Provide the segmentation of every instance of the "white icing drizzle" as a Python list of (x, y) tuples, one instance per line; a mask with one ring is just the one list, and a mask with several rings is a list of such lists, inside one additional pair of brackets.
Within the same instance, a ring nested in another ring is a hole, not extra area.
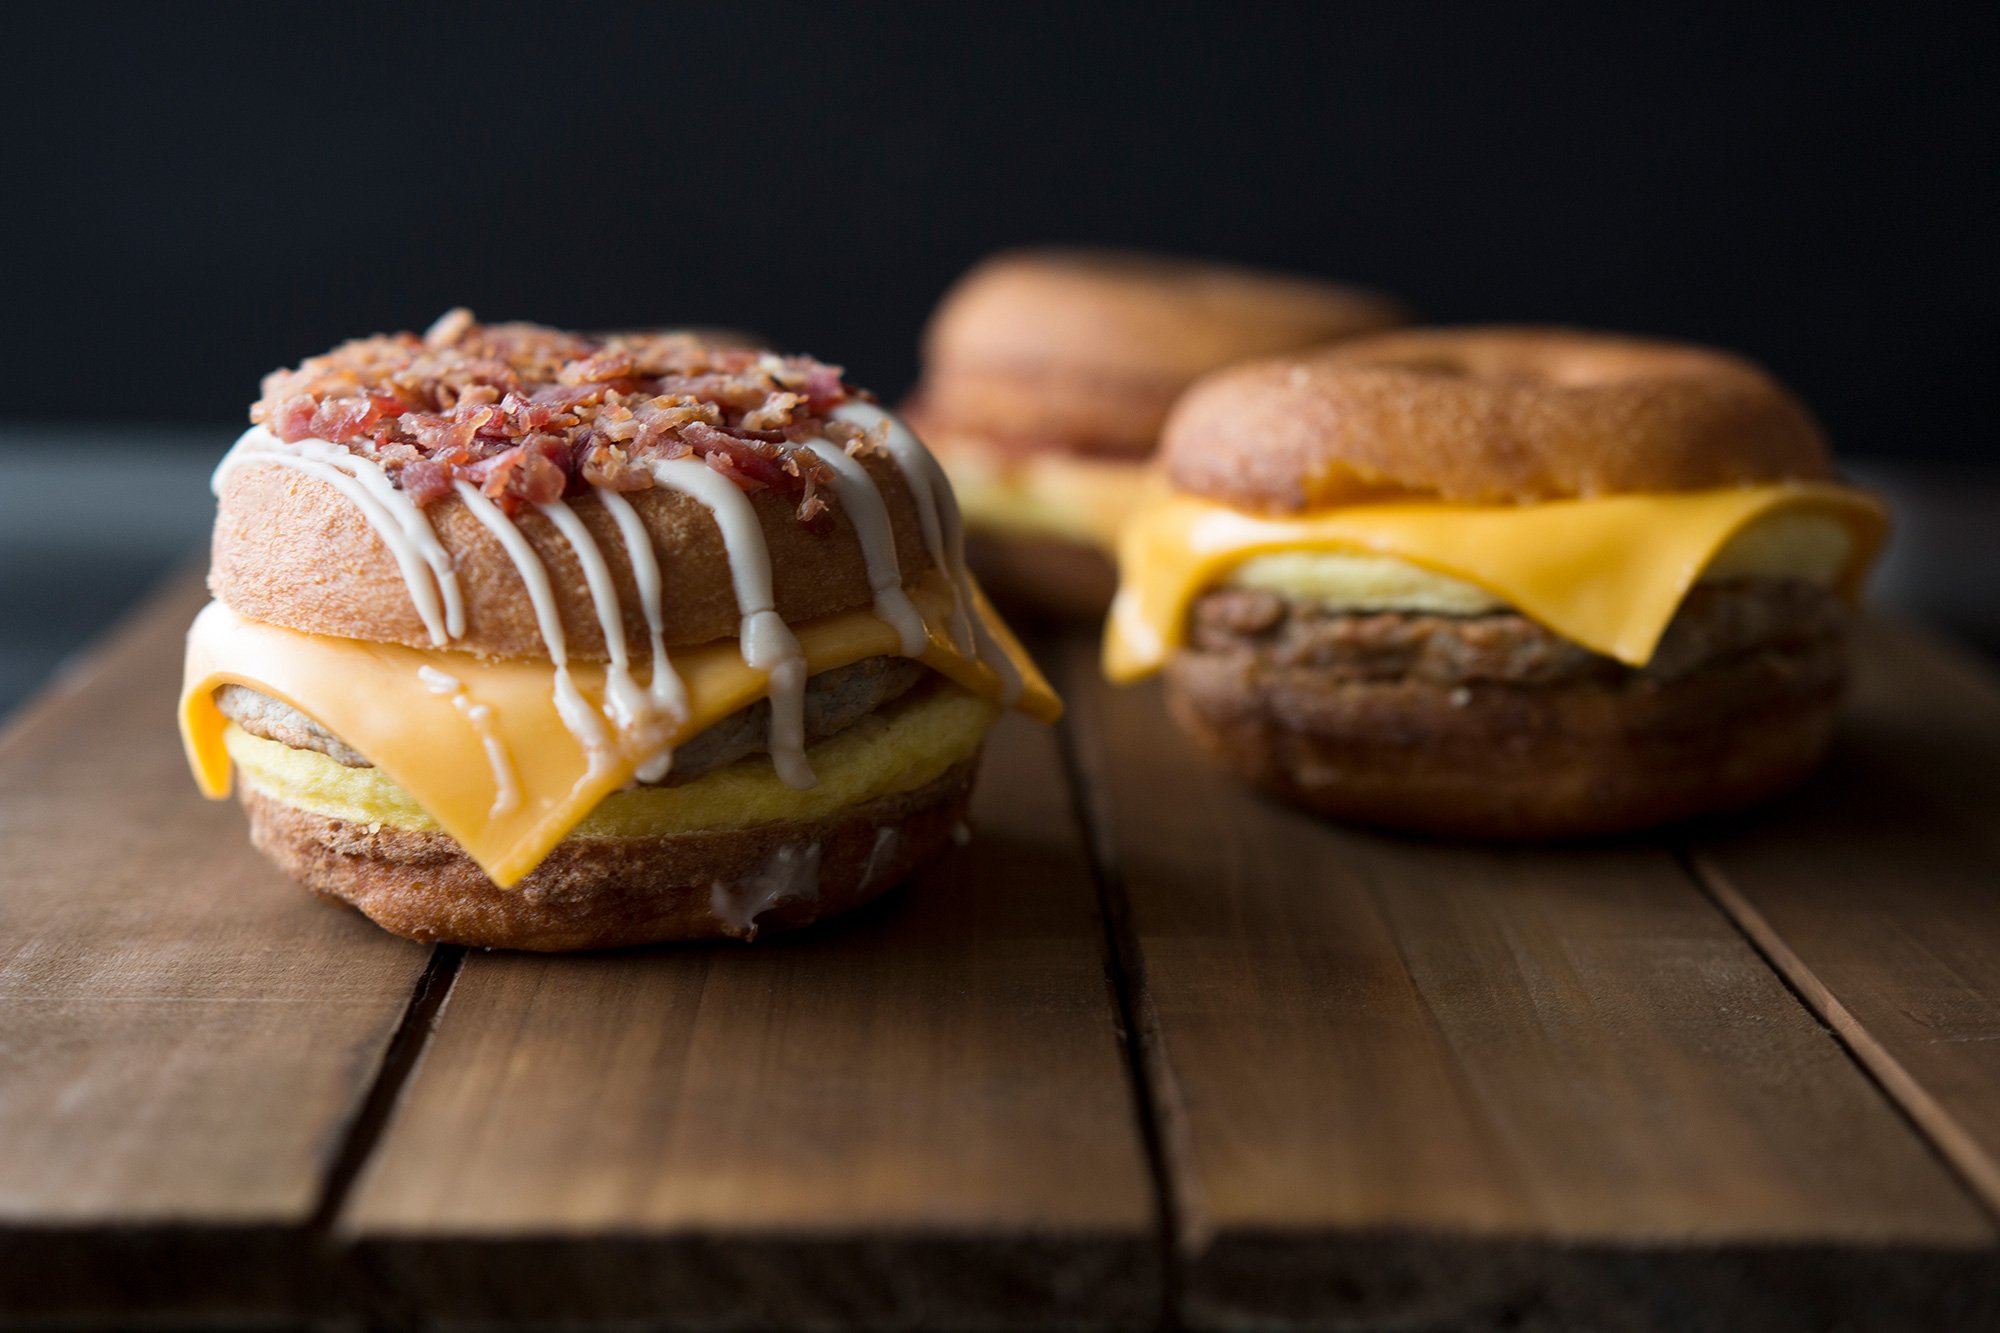
[(463, 682), (443, 671), (426, 664), (418, 666), (417, 675), (428, 692), (443, 697), (450, 697), (463, 690)]
[(536, 506), (566, 538), (578, 560), (592, 598), (609, 659), (605, 685), (605, 710), (616, 730), (629, 733), (652, 724), (651, 702), (632, 679), (624, 630), (622, 605), (611, 572), (595, 539), (573, 509), (560, 499)]
[(238, 439), (213, 472), (211, 488), (219, 496), (230, 474), (252, 462), (266, 462), (289, 468), (330, 484), (354, 504), (396, 562), (433, 644), (441, 646), (465, 633), (465, 609), (456, 570), (424, 512), (390, 480), (380, 465), (339, 445), (317, 439), (283, 442), (261, 426), (253, 426)]
[(804, 696), (808, 664), (793, 631), (775, 611), (768, 546), (753, 506), (742, 489), (707, 465), (692, 458), (654, 461), (651, 472), (657, 486), (690, 496), (710, 510), (722, 535), (740, 615), (739, 646), (746, 665), (767, 675), (771, 715), (768, 748), (780, 779), (795, 789), (809, 788), (817, 782), (804, 753)]
[(783, 845), (776, 849), (757, 870), (734, 882), (717, 881), (712, 884), (710, 905), (712, 913), (746, 941), (754, 940), (758, 932), (757, 918), (786, 899), (817, 899), (822, 846), (815, 842), (802, 845)]
[(350, 471), (393, 516), (433, 573), (444, 608), (447, 634), (455, 640), (465, 634), (465, 609), (457, 574), (450, 555), (439, 540), (429, 519), (404, 490), (394, 484), (380, 465), (337, 445), (316, 439), (297, 442), (305, 456)]
[(655, 709), (682, 719), (687, 715), (689, 705), (683, 681), (671, 668), (664, 642), (661, 577), (652, 537), (630, 502), (619, 491), (600, 489), (600, 498), (618, 526), (627, 551), (649, 632), (653, 667), (648, 686), (649, 696)]
[(952, 636), (960, 652), (976, 651), (977, 658), (994, 673), (999, 682), (1001, 702), (1010, 706), (1018, 702), (1024, 687), (1022, 678), (981, 617), (974, 613), (975, 604), (964, 554), (963, 526), (954, 491), (931, 452), (898, 418), (874, 405), (856, 401), (837, 407), (831, 416), (867, 430), (885, 426), (884, 443), (917, 500), (929, 552), (935, 565), (947, 575), (953, 591)]
[(577, 689), (567, 665), (566, 640), (546, 568), (517, 527), (494, 502), (469, 483), (461, 480), (454, 484), (469, 511), (496, 537), (518, 570), (535, 612), (538, 626), (554, 668), (554, 702), (565, 725), (585, 748), (591, 776), (613, 761), (613, 746), (602, 717)]
[(922, 617), (904, 590), (893, 530), (884, 500), (868, 469), (830, 441), (820, 438), (806, 441), (803, 446), (828, 464), (834, 475), (834, 489), (855, 530), (874, 597), (875, 614), (898, 633), (901, 654), (906, 657), (920, 656), (928, 641)]
[(934, 566), (952, 580), (953, 602), (948, 633), (960, 655), (971, 656), (975, 650), (970, 611), (955, 572), (964, 568), (963, 533), (953, 491), (935, 457), (899, 419), (871, 404), (853, 401), (836, 409), (832, 416), (870, 432), (882, 426), (884, 446), (900, 470), (915, 501), (926, 548)]
[(428, 665), (421, 665), (417, 673), (424, 687), (433, 694), (447, 698), (479, 737), (494, 778), (496, 795), (489, 812), (490, 816), (497, 819), (513, 812), (520, 805), (520, 790), (515, 768), (493, 721), (490, 706), (472, 700), (461, 681), (445, 672)]
[[(647, 701), (655, 713), (684, 723), (690, 707), (684, 683), (672, 666), (663, 640), (662, 583), (656, 552), (650, 534), (631, 503), (619, 493), (606, 487), (597, 493), (620, 530), (650, 633), (651, 672), (647, 688)], [(657, 783), (671, 771), (674, 749), (668, 745), (640, 764), (635, 775), (640, 782)]]
[(893, 860), (901, 845), (901, 834), (895, 825), (885, 825), (877, 829), (862, 871), (861, 885), (864, 889), (873, 887), (878, 877)]

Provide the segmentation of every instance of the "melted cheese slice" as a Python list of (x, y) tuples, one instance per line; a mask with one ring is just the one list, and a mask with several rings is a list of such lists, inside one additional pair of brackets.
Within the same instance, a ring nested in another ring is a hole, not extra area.
[[(625, 786), (648, 754), (624, 745), (594, 768), (585, 749), (564, 724), (553, 703), (553, 668), (547, 661), (499, 660), (306, 634), (244, 619), (218, 602), (199, 613), (189, 637), (179, 721), (191, 766), (204, 794), (220, 800), (231, 790), (231, 762), (222, 740), (227, 722), (212, 700), (221, 684), (240, 684), (286, 702), (359, 751), (417, 802), (503, 888), (517, 883), (607, 795)], [(735, 639), (674, 652), (671, 663), (686, 685), (690, 716), (671, 736), (676, 745), (766, 695), (767, 677), (744, 665)], [(946, 581), (933, 575), (909, 589), (929, 636), (919, 660), (976, 696), (999, 702), (1002, 682), (986, 664), (957, 652), (947, 633), (953, 601)], [(900, 651), (897, 632), (862, 610), (792, 626), (813, 673)], [(471, 701), (485, 705), (512, 767), (518, 798), (511, 811), (495, 813), (501, 784), (481, 735), (448, 696), (427, 687), (422, 669), (449, 673)], [(1018, 707), (1045, 722), (1060, 715), (1061, 704), (1026, 653), (980, 595), (975, 609), (1024, 683)], [(573, 664), (575, 683), (594, 707), (603, 705), (604, 670), (595, 664)]]
[(1121, 584), (1105, 639), (1105, 670), (1116, 682), (1133, 680), (1156, 670), (1182, 641), (1190, 603), (1247, 558), (1283, 551), (1348, 551), (1387, 556), (1474, 584), (1552, 632), (1635, 667), (1646, 663), (1688, 591), (1737, 535), (1768, 517), (1818, 515), (1838, 523), (1851, 537), (1839, 585), (1851, 600), (1883, 539), (1887, 517), (1879, 502), (1861, 492), (1832, 485), (1797, 483), (1691, 492), (1612, 496), (1517, 506), (1387, 503), (1354, 506), (1297, 516), (1265, 516), (1178, 494), (1153, 503), (1129, 522), (1120, 541)]

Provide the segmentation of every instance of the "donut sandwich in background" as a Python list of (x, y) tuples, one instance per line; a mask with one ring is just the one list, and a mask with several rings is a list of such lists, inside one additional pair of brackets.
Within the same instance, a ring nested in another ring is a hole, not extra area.
[(1349, 286), (1198, 260), (1111, 250), (1025, 249), (994, 255), (967, 272), (941, 299), (923, 336), (921, 380), (902, 411), (947, 468), (965, 512), (971, 561), (984, 582), (1003, 603), (1061, 618), (1102, 619), (1115, 585), (1114, 554), (1118, 528), (1143, 490), (1149, 461), (1171, 404), (1200, 375), (1232, 363), (1402, 324), (1405, 312), (1385, 297)]
[(1121, 683), (1161, 672), (1172, 717), (1222, 766), (1257, 786), (1325, 815), (1435, 834), (1534, 839), (1613, 833), (1750, 805), (1799, 781), (1825, 749), (1847, 672), (1849, 613), (1886, 530), (1883, 506), (1835, 478), (1820, 427), (1786, 390), (1755, 365), (1719, 350), (1629, 337), (1532, 327), (1395, 331), (1231, 366), (1203, 378), (1178, 401), (1163, 429), (1160, 487), (1123, 524), (1119, 589), (1105, 633), (1105, 671)]

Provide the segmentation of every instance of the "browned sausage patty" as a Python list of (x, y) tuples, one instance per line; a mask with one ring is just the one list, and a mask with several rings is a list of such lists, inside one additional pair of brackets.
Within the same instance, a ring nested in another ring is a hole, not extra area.
[(1742, 579), (1695, 587), (1674, 617), (1646, 668), (1636, 670), (1567, 640), (1519, 614), (1503, 612), (1465, 616), (1387, 611), (1353, 613), (1259, 589), (1223, 588), (1204, 594), (1192, 607), (1189, 640), (1196, 654), (1247, 655), (1260, 668), (1277, 674), (1308, 667), (1328, 680), (1408, 677), (1449, 684), (1480, 682), (1534, 685), (1588, 680), (1609, 684), (1635, 677), (1671, 680), (1714, 661), (1778, 643), (1841, 638), (1848, 619), (1843, 602), (1829, 589), (1798, 580)]
[(1244, 588), (1212, 591), (1193, 607), (1189, 644), (1167, 663), (1168, 703), (1196, 739), (1239, 775), (1323, 812), (1401, 827), (1485, 836), (1545, 837), (1616, 831), (1751, 803), (1797, 780), (1823, 748), (1845, 676), (1846, 607), (1833, 592), (1795, 580), (1747, 579), (1697, 588), (1683, 605), (1649, 665), (1636, 669), (1596, 654), (1510, 612), (1460, 617), (1390, 612), (1345, 614), (1317, 603)]

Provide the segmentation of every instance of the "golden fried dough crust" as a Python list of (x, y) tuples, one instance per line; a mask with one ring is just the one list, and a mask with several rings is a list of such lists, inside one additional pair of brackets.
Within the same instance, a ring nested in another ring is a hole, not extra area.
[(294, 808), (244, 786), (239, 795), (249, 816), (253, 843), (287, 873), (321, 896), (351, 905), (391, 932), (414, 940), (536, 951), (568, 951), (676, 941), (755, 937), (763, 932), (801, 927), (860, 905), (894, 886), (949, 842), (963, 823), (978, 756), (921, 788), (859, 805), (826, 819), (654, 838), (565, 840), (514, 889), (497, 888), (447, 835), (349, 823)]
[(1579, 496), (1692, 490), (1760, 482), (1828, 479), (1832, 472), (1822, 432), (1804, 407), (1762, 369), (1735, 355), (1696, 346), (1557, 328), (1460, 328), (1388, 332), (1316, 351), (1237, 365), (1204, 378), (1179, 401), (1166, 425), (1161, 448), (1169, 476), (1178, 489), (1248, 509), (1289, 512), (1389, 495), (1418, 495), (1465, 503), (1525, 503)]
[(1007, 439), (1036, 440), (1079, 452), (1141, 456), (1151, 453), (1173, 398), (1197, 376), (1232, 362), (1393, 326), (1404, 313), (1384, 296), (1327, 282), (1191, 260), (1113, 251), (1026, 250), (1001, 253), (972, 268), (943, 298), (927, 329), (924, 344), (923, 409), (932, 419), (956, 429)]
[[(210, 587), (217, 597), (246, 618), (305, 632), (424, 648), (432, 646), (396, 562), (362, 514), (330, 484), (278, 465), (254, 462), (231, 473), (222, 491), (212, 544)], [(663, 488), (626, 493), (653, 538), (665, 587), (662, 612), (669, 648), (736, 636), (740, 616), (721, 532), (707, 509), (694, 499)], [(871, 606), (872, 592), (851, 521), (836, 503), (818, 532), (796, 519), (797, 499), (766, 491), (749, 494), (770, 549), (777, 612), (791, 623)], [(430, 505), (425, 512), (457, 570), (467, 607), (467, 633), (451, 647), (487, 657), (547, 657), (535, 613), (515, 566), (496, 539), (455, 495)], [(513, 520), (548, 570), (572, 659), (606, 661), (604, 636), (578, 559), (550, 520), (526, 509)], [(587, 494), (568, 501), (602, 550), (619, 594), (628, 646), (636, 661), (650, 656), (643, 608), (617, 526), (597, 495)], [(905, 583), (931, 568), (914, 499), (893, 460), (869, 452), (860, 457), (885, 498)]]

